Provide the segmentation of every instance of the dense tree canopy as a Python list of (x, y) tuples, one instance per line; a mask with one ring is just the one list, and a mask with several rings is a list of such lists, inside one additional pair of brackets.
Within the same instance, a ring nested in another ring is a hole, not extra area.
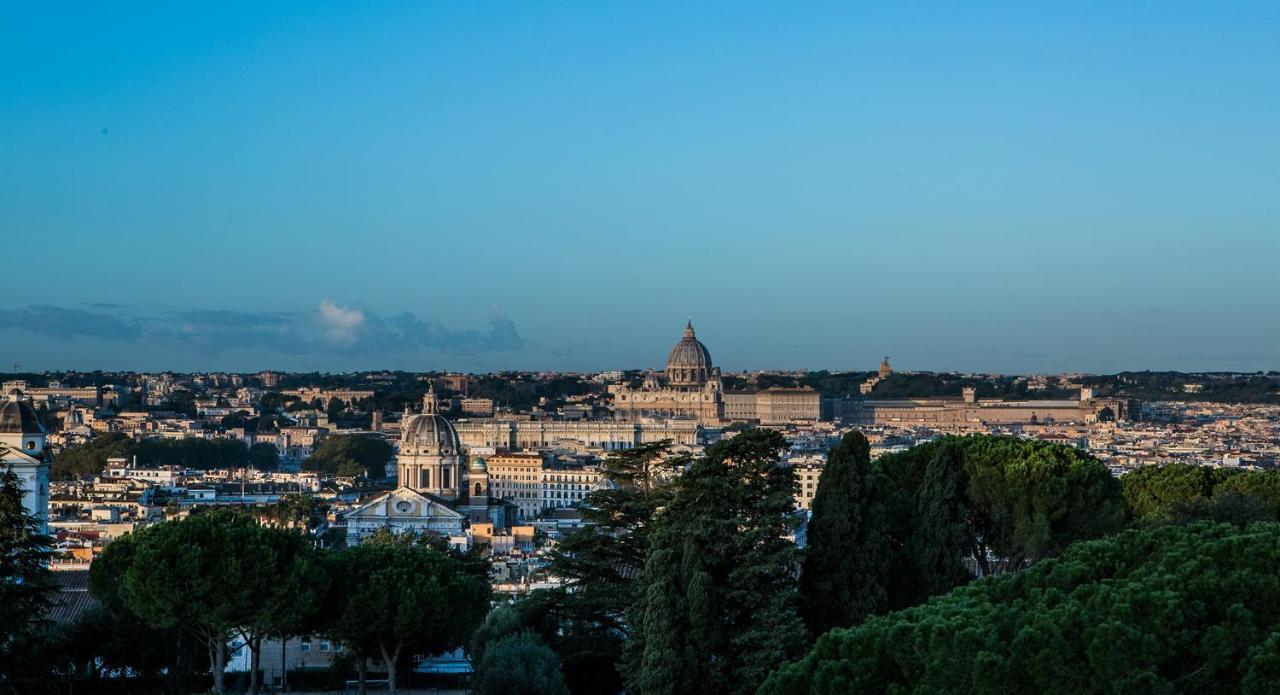
[(259, 442), (252, 445), (248, 451), (248, 459), (251, 466), (256, 469), (266, 471), (272, 471), (279, 467), (279, 452), (276, 446), (269, 442)]
[(1253, 693), (1272, 692), (1280, 674), (1280, 537), (1280, 523), (1259, 523), (1242, 530), (1229, 525), (1205, 523), (1128, 531), (1100, 540), (1076, 543), (1058, 558), (1043, 561), (1018, 573), (981, 580), (910, 609), (870, 619), (858, 627), (829, 631), (805, 658), (776, 672), (761, 689), (761, 693), (934, 692), (1028, 692), (1051, 693), (1106, 692), (1154, 692)]
[[(970, 558), (984, 574), (1018, 570), (1036, 560), (1056, 554), (1076, 540), (1096, 538), (1123, 527), (1127, 516), (1120, 484), (1099, 460), (1073, 447), (1003, 436), (976, 435), (946, 438), (878, 459), (875, 466), (886, 477), (886, 497), (892, 527), (904, 534), (917, 526), (921, 494), (946, 494), (944, 490), (923, 491), (930, 467), (945, 447), (957, 447), (963, 470), (935, 471), (934, 483), (963, 487), (963, 503)], [(910, 539), (900, 538), (905, 546)]]
[(487, 613), (490, 590), (483, 566), (424, 543), (368, 543), (330, 553), (323, 561), (333, 583), (324, 632), (347, 645), (359, 658), (381, 657), (386, 667), (390, 693), (396, 691), (398, 669), (402, 655), (415, 653), (436, 654), (465, 644)]
[(100, 475), (104, 472), (108, 457), (124, 457), (132, 463), (135, 456), (139, 466), (152, 468), (171, 465), (185, 468), (203, 470), (242, 467), (249, 463), (249, 449), (242, 440), (227, 438), (198, 438), (168, 439), (146, 438), (136, 441), (121, 433), (103, 433), (82, 445), (69, 447), (55, 456), (51, 468), (51, 477), (62, 480)]
[(771, 670), (804, 647), (808, 637), (797, 608), (797, 549), (786, 537), (794, 528), (794, 471), (778, 462), (788, 443), (777, 431), (751, 430), (712, 447), (676, 481), (674, 498), (657, 516), (637, 598), (629, 614), (630, 633), (624, 671), (629, 691), (643, 695), (658, 693), (738, 693), (752, 692)]
[(66, 448), (54, 457), (50, 470), (51, 479), (60, 480), (70, 480), (101, 475), (105, 470), (108, 458), (117, 457), (131, 457), (136, 451), (136, 444), (131, 438), (122, 433), (111, 432), (98, 435), (85, 444)]
[(380, 437), (365, 435), (330, 435), (323, 438), (303, 464), (303, 470), (316, 471), (330, 475), (352, 476), (363, 475), (377, 479), (385, 477), (386, 464), (392, 460), (393, 452), (392, 446)]
[(480, 695), (567, 695), (568, 691), (557, 655), (532, 631), (524, 631), (517, 634), (507, 636), (495, 642), (475, 661), (476, 667), (472, 690)]
[(832, 451), (815, 495), (801, 584), (807, 622), (814, 635), (859, 623), (868, 616), (913, 606), (969, 580), (974, 570), (984, 575), (1016, 570), (1042, 558), (1054, 555), (1075, 540), (1100, 537), (1123, 526), (1126, 514), (1119, 485), (1101, 462), (1073, 448), (1020, 439), (988, 436), (950, 437), (870, 462), (865, 439), (853, 432)]
[[(179, 628), (189, 631), (207, 643), (215, 691), (222, 692), (228, 640), (236, 633), (246, 638), (256, 663), (258, 639), (267, 634), (287, 634), (306, 619), (299, 615), (319, 604), (318, 574), (308, 569), (307, 542), (297, 534), (260, 525), (254, 518), (237, 510), (218, 510), (137, 530), (135, 540), (128, 548), (128, 563), (120, 581), (119, 593), (126, 607), (147, 625), (157, 629)], [(103, 554), (115, 552), (113, 543)]]
[(1139, 523), (1148, 524), (1197, 518), (1216, 518), (1224, 521), (1237, 520), (1280, 520), (1280, 471), (1246, 470), (1179, 464), (1169, 464), (1162, 466), (1148, 466), (1127, 473), (1121, 478), (1125, 499), (1134, 518)]

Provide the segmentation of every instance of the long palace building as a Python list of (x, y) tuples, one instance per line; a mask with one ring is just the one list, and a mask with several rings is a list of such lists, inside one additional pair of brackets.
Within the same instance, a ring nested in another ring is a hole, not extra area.
[(974, 388), (966, 387), (961, 398), (867, 398), (852, 402), (845, 412), (846, 420), (857, 424), (894, 425), (914, 425), (958, 428), (1062, 423), (1086, 423), (1129, 420), (1137, 410), (1134, 400), (1118, 398), (1095, 398), (1091, 388), (1082, 388), (1079, 400), (1027, 400), (977, 399)]

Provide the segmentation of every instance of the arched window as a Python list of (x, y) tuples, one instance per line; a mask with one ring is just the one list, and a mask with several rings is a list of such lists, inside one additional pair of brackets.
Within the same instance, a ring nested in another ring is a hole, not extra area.
[(479, 497), (482, 493), (482, 485), (478, 481), (475, 485), (475, 490), (474, 495)]

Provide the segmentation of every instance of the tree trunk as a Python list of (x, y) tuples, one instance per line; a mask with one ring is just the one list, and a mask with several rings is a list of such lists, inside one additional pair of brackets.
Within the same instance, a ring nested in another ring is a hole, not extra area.
[(213, 679), (213, 692), (220, 694), (225, 692), (224, 678), (225, 674), (226, 658), (226, 646), (225, 641), (220, 637), (210, 639), (211, 674)]
[(247, 641), (247, 645), (250, 649), (251, 663), (250, 662), (251, 670), (249, 691), (250, 695), (259, 695), (261, 684), (260, 663), (261, 655), (260, 651), (261, 647), (261, 637), (255, 636)]
[(361, 654), (357, 654), (358, 686), (358, 695), (366, 695), (367, 665), (367, 660), (365, 656)]
[(397, 692), (397, 687), (396, 668), (402, 647), (402, 644), (398, 644), (394, 652), (388, 653), (385, 647), (380, 647), (387, 670), (387, 692), (393, 695)]
[(281, 689), (284, 693), (288, 691), (287, 671), (287, 663), (286, 658), (288, 637), (281, 637)]

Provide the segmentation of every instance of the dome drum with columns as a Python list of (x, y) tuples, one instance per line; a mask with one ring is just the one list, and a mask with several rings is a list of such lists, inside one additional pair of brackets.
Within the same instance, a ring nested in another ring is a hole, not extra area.
[(670, 351), (665, 370), (667, 384), (674, 387), (701, 387), (714, 376), (712, 362), (709, 352), (703, 343), (697, 339), (690, 320), (687, 324), (681, 339)]
[(456, 430), (450, 421), (439, 413), (438, 401), (433, 386), (423, 398), (423, 412), (416, 414), (407, 414), (402, 427), (400, 450), (397, 460), (399, 485), (438, 496), (450, 500), (458, 498), (465, 483), (462, 479), (462, 446)]

